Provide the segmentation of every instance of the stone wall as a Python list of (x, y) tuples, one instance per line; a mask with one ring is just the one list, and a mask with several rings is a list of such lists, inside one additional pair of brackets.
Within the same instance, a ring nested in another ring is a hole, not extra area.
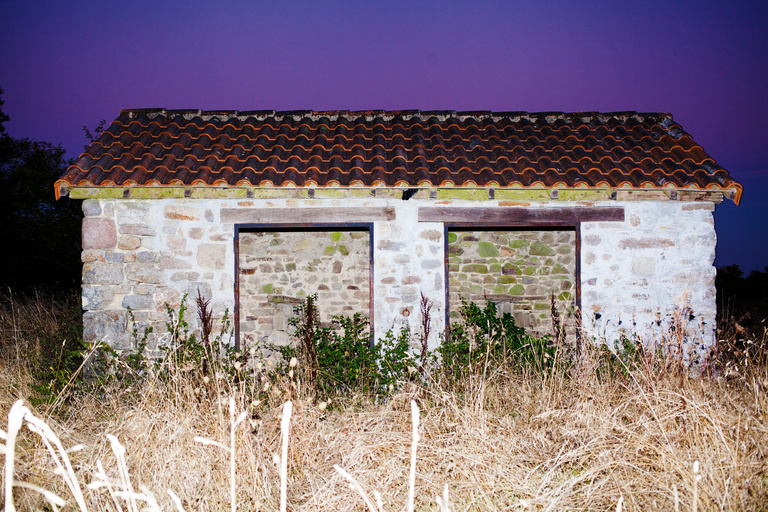
[(117, 349), (131, 348), (129, 307), (141, 333), (147, 327), (153, 327), (152, 348), (167, 341), (167, 306), (177, 310), (184, 294), (189, 295), (187, 320), (195, 328), (194, 299), (199, 293), (210, 301), (214, 314), (220, 317), (227, 311), (233, 314), (234, 290), (233, 226), (220, 224), (218, 204), (202, 201), (88, 199), (83, 202), (83, 282), (84, 336), (87, 341), (104, 340)]
[(510, 313), (516, 318), (516, 324), (537, 335), (552, 334), (551, 298), (554, 293), (557, 308), (572, 332), (573, 299), (575, 292), (575, 230), (517, 230), (513, 231), (449, 231), (449, 289), (452, 321), (459, 318), (458, 309), (461, 298), (482, 304), (490, 301), (496, 304), (499, 313)]
[(329, 324), (333, 315), (351, 316), (359, 312), (368, 318), (370, 311), (370, 234), (366, 231), (263, 231), (241, 232), (239, 236), (240, 304), (240, 339), (247, 344), (257, 341), (267, 341), (274, 344), (285, 344), (291, 341), (288, 323), (295, 306), (313, 294), (317, 294), (317, 304), (321, 322)]
[[(487, 193), (469, 199), (440, 196), (433, 200), (425, 190), (404, 202), (401, 190), (358, 191), (354, 194), (317, 190), (312, 197), (226, 198), (88, 199), (83, 202), (83, 304), (86, 341), (105, 340), (117, 349), (131, 348), (129, 307), (139, 327), (154, 326), (151, 343), (165, 343), (166, 304), (176, 309), (183, 295), (209, 297), (215, 314), (234, 313), (234, 221), (222, 212), (267, 210), (279, 212), (280, 218), (316, 219), (312, 210), (330, 212), (355, 207), (361, 216), (352, 222), (369, 222), (364, 213), (376, 209), (390, 212), (372, 222), (373, 272), (373, 315), (374, 335), (378, 340), (390, 329), (407, 327), (417, 334), (420, 326), (419, 304), (422, 293), (433, 305), (429, 345), (436, 346), (445, 326), (445, 246), (443, 222), (419, 221), (420, 213), (433, 207), (490, 208), (579, 208), (624, 207), (624, 221), (581, 223), (581, 319), (589, 338), (612, 343), (623, 335), (637, 336), (645, 340), (657, 340), (667, 332), (676, 315), (685, 319), (685, 340), (691, 356), (700, 357), (714, 342), (715, 300), (713, 259), (716, 241), (711, 202), (659, 201), (566, 201), (516, 202), (487, 199)], [(555, 280), (561, 280), (559, 293), (573, 293), (566, 282), (574, 282), (572, 263), (551, 256), (532, 254), (535, 240), (523, 238), (529, 243), (527, 253), (513, 241), (506, 243), (506, 249), (516, 251), (509, 261), (501, 262), (502, 242), (487, 241), (500, 253), (497, 262), (467, 264), (488, 265), (489, 275), (481, 278), (495, 281), (492, 289), (515, 297), (522, 284), (525, 295), (540, 295), (537, 286), (547, 290)], [(557, 255), (572, 243), (552, 231), (552, 250)], [(365, 284), (352, 294), (353, 307), (363, 308)], [(530, 268), (548, 269), (547, 284), (524, 279), (538, 277)], [(478, 241), (476, 248), (456, 246), (488, 260)], [(336, 274), (332, 266), (322, 274), (344, 280), (345, 269)], [(544, 304), (535, 298), (530, 306), (544, 312)], [(193, 328), (197, 322), (190, 310), (188, 317)], [(244, 224), (261, 223), (246, 216)], [(268, 283), (252, 284), (263, 289)]]
[(638, 202), (621, 203), (625, 208), (625, 222), (582, 223), (582, 314), (584, 325), (590, 337), (612, 344), (622, 336), (637, 337), (647, 343), (670, 338), (668, 334), (679, 317), (685, 334), (686, 357), (695, 363), (707, 354), (715, 342), (716, 303), (714, 282), (716, 271), (714, 265), (716, 238), (713, 215), (714, 205), (708, 202)]
[(375, 335), (377, 339), (383, 337), (390, 328), (397, 332), (402, 328), (408, 328), (413, 333), (420, 333), (421, 320), (419, 306), (422, 294), (432, 305), (432, 331), (429, 337), (429, 346), (436, 347), (444, 328), (445, 301), (443, 224), (439, 223), (418, 222), (419, 200), (402, 201), (397, 199), (390, 203), (396, 205), (397, 217), (393, 221), (375, 223), (374, 228), (374, 269)]

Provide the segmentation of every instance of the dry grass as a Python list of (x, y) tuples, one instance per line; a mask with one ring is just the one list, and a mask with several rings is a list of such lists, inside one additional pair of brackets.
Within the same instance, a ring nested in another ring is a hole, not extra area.
[[(511, 376), (486, 390), (485, 404), (463, 401), (453, 394), (421, 389), (397, 395), (380, 405), (357, 401), (328, 412), (307, 401), (294, 401), (288, 460), (287, 498), (289, 510), (366, 510), (365, 503), (332, 467), (341, 465), (371, 497), (374, 490), (381, 492), (384, 510), (401, 510), (407, 501), (411, 443), (410, 400), (416, 400), (421, 408), (415, 482), (416, 510), (438, 510), (436, 498), (448, 485), (451, 510), (615, 510), (621, 498), (624, 510), (760, 510), (768, 501), (766, 394), (762, 382), (751, 387), (707, 380), (663, 381), (651, 392), (641, 385), (541, 379)], [(230, 508), (230, 464), (227, 450), (194, 440), (198, 436), (229, 447), (232, 421), (226, 397), (199, 401), (194, 395), (169, 397), (160, 385), (143, 389), (138, 400), (129, 389), (102, 397), (82, 396), (57, 419), (46, 419), (66, 447), (83, 444), (83, 450), (71, 454), (77, 478), (83, 486), (96, 480), (100, 460), (112, 481), (119, 482), (118, 465), (106, 433), (115, 436), (126, 448), (126, 462), (131, 481), (151, 491), (163, 510), (176, 509), (167, 488), (177, 494), (184, 510), (222, 510)], [(236, 497), (238, 510), (278, 510), (279, 504), (280, 407), (247, 408), (238, 390), (230, 390), (238, 412), (250, 410), (235, 433)], [(55, 471), (52, 458), (35, 434), (22, 431), (17, 442), (16, 479), (49, 489), (73, 504), (72, 494)], [(116, 510), (110, 494), (102, 488), (84, 491), (89, 510)], [(43, 498), (35, 490), (15, 489), (16, 502), (23, 511), (41, 506)], [(18, 388), (19, 375), (3, 370), (0, 389)], [(3, 393), (2, 413), (6, 416), (16, 393)], [(698, 460), (700, 471), (696, 493), (694, 466)]]
[[(660, 377), (641, 371), (601, 382), (587, 361), (577, 377), (507, 374), (485, 384), (482, 394), (474, 388), (452, 393), (436, 384), (423, 388), (415, 386), (378, 404), (354, 396), (326, 408), (293, 389), (287, 458), (281, 444), (281, 413), (288, 394), (273, 394), (269, 402), (252, 406), (245, 389), (222, 385), (220, 394), (197, 392), (180, 380), (164, 383), (153, 379), (139, 389), (114, 389), (97, 394), (80, 393), (52, 414), (30, 407), (26, 423), (34, 416), (45, 420), (66, 449), (81, 444), (83, 449), (68, 453), (87, 510), (136, 510), (156, 504), (162, 510), (232, 510), (232, 457), (234, 452), (236, 510), (280, 510), (280, 462), (287, 463), (287, 511), (328, 511), (405, 510), (409, 499), (409, 478), (413, 445), (412, 400), (420, 407), (415, 472), (415, 510), (764, 510), (768, 501), (768, 375), (763, 367), (739, 375), (690, 378), (668, 373)], [(15, 441), (14, 500), (18, 510), (53, 509), (38, 489), (46, 489), (68, 502), (61, 510), (76, 510), (75, 494), (57, 469), (54, 454), (64, 466), (62, 453), (47, 448), (40, 434), (23, 428)], [(32, 396), (30, 377), (24, 366), (6, 358), (0, 370), (0, 414), (6, 419), (15, 400)], [(370, 507), (335, 466), (345, 469), (370, 499)], [(120, 445), (125, 447), (124, 467), (120, 461)], [(19, 487), (22, 482), (39, 488)]]

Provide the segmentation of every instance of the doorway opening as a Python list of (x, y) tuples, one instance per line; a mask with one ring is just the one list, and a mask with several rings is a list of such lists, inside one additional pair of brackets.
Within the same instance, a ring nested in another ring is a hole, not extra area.
[(574, 311), (578, 299), (577, 286), (578, 270), (577, 231), (575, 227), (529, 228), (449, 228), (447, 232), (447, 269), (449, 321), (454, 322), (460, 318), (459, 310), (462, 300), (474, 302), (483, 307), (489, 302), (495, 303), (499, 315), (510, 313), (517, 324), (536, 337), (554, 333), (552, 297), (568, 338), (575, 337)]
[(338, 226), (267, 226), (249, 225), (236, 227), (236, 333), (238, 348), (244, 348), (255, 343), (267, 343), (277, 345), (289, 344), (292, 340), (290, 320), (294, 315), (294, 308), (311, 296), (316, 295), (320, 324), (329, 326), (334, 315), (350, 316), (359, 313), (370, 319), (372, 302), (372, 226), (368, 224)]

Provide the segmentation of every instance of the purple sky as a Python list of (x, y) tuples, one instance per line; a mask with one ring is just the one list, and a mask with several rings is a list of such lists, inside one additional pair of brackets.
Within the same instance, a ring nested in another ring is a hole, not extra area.
[(248, 1), (236, 2), (170, 1), (94, 2), (72, 1), (0, 0), (0, 79), (10, 135), (63, 144), (71, 157), (79, 153), (85, 141), (82, 126), (95, 127), (101, 119), (113, 120), (122, 108), (163, 108), (314, 110), (407, 109), (563, 111), (670, 111), (687, 132), (746, 188), (741, 206), (723, 203), (715, 211), (719, 240), (716, 265), (738, 264), (746, 271), (768, 267), (768, 165), (763, 151), (768, 148), (768, 2), (643, 1), (444, 1)]

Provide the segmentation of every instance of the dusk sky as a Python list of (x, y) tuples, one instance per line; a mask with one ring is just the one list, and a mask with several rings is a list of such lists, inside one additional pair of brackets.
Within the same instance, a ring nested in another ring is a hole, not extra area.
[(324, 110), (413, 109), (520, 111), (614, 111), (669, 112), (745, 189), (740, 207), (727, 200), (715, 210), (718, 239), (716, 266), (738, 264), (746, 271), (768, 267), (768, 163), (764, 154), (768, 144), (768, 2), (760, 1), (551, 1), (444, 2), (286, 1), (202, 2), (151, 1), (113, 2), (0, 0), (0, 78), (9, 135), (63, 144), (71, 158), (78, 155), (86, 141), (81, 127), (95, 128), (101, 119), (111, 122), (123, 108)]

